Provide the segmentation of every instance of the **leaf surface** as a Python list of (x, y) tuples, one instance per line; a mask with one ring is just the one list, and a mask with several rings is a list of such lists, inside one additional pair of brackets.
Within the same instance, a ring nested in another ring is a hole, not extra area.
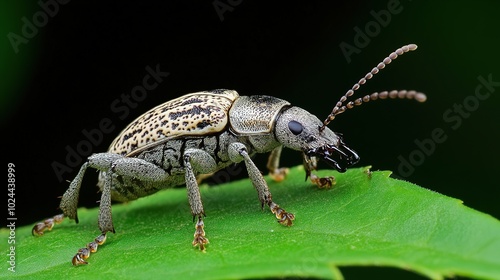
[[(342, 279), (340, 266), (388, 266), (410, 270), (434, 279), (439, 279), (456, 275), (488, 279), (500, 279), (500, 222), (493, 217), (464, 206), (460, 201), (400, 180), (392, 179), (389, 171), (367, 172), (366, 168), (351, 169), (342, 174), (329, 170), (319, 171), (320, 176), (335, 175), (338, 183), (330, 190), (322, 190), (305, 181), (303, 167), (294, 167), (285, 181), (277, 184), (266, 177), (276, 203), (297, 216), (294, 225), (288, 228), (279, 224), (268, 208), (261, 210), (257, 195), (249, 180), (242, 180), (215, 187), (202, 186), (201, 191), (207, 216), (204, 221), (209, 244), (205, 253), (191, 246), (194, 230), (185, 188), (171, 189), (125, 204), (113, 205), (113, 215), (116, 234), (108, 233), (107, 241), (88, 259), (89, 265), (77, 267), (71, 266), (71, 259), (79, 249), (99, 235), (97, 224), (98, 209), (79, 209), (80, 224), (66, 220), (42, 237), (31, 237), (31, 226), (16, 228), (16, 252), (15, 274), (7, 270), (8, 262), (4, 262), (0, 277), (48, 279), (60, 278), (71, 279), (113, 278), (130, 279), (147, 277), (153, 279), (199, 279), (258, 278), (291, 276)], [(6, 241), (10, 230), (3, 228), (0, 232), (1, 252), (5, 259), (10, 250)]]

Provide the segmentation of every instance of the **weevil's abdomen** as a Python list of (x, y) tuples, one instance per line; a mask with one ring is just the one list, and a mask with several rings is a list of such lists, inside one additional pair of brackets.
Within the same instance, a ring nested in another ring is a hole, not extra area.
[[(227, 147), (232, 142), (236, 141), (237, 137), (229, 132), (225, 131), (221, 133), (203, 137), (185, 137), (177, 139), (172, 139), (159, 145), (153, 146), (143, 150), (134, 157), (142, 159), (159, 167), (166, 171), (167, 175), (163, 181), (155, 182), (140, 180), (130, 177), (114, 174), (112, 185), (112, 200), (122, 202), (129, 201), (152, 194), (160, 190), (183, 185), (185, 182), (185, 168), (183, 163), (182, 156), (187, 149), (202, 149), (208, 153), (216, 161), (218, 171), (232, 164), (229, 158)], [(98, 187), (102, 190), (105, 180), (105, 172), (101, 171), (99, 175)], [(251, 148), (249, 152), (253, 153)]]
[(130, 156), (134, 156), (144, 149), (148, 148), (166, 140), (182, 137), (203, 136), (221, 132), (228, 126), (228, 112), (233, 103), (239, 96), (237, 92), (233, 90), (214, 90), (188, 94), (164, 103), (152, 109), (140, 116), (124, 129), (111, 144), (108, 151), (113, 153)]

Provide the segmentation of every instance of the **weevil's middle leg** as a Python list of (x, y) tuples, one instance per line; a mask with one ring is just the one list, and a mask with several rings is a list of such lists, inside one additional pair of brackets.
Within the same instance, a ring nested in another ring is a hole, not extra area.
[(236, 162), (244, 160), (249, 176), (252, 182), (258, 193), (259, 199), (261, 202), (261, 207), (264, 207), (264, 204), (267, 204), (272, 212), (277, 218), (279, 223), (286, 226), (291, 226), (295, 218), (294, 214), (290, 213), (286, 211), (277, 204), (273, 202), (272, 197), (266, 182), (264, 178), (259, 170), (253, 162), (250, 157), (244, 144), (240, 143), (231, 143), (229, 147), (229, 154), (231, 161)]
[(205, 245), (209, 243), (208, 239), (205, 236), (203, 217), (205, 216), (203, 205), (200, 192), (195, 173), (195, 171), (202, 173), (211, 173), (215, 171), (217, 167), (215, 160), (205, 151), (198, 149), (188, 149), (184, 152), (185, 180), (188, 195), (188, 199), (193, 217), (193, 219), (199, 217), (195, 227), (194, 239), (192, 243), (193, 246), (199, 246), (200, 250), (205, 250)]
[(306, 171), (306, 181), (308, 177), (310, 177), (311, 182), (315, 184), (320, 188), (329, 188), (333, 186), (336, 182), (334, 177), (333, 176), (325, 177), (319, 177), (311, 172), (317, 169), (317, 159), (314, 157), (310, 157), (305, 154), (303, 154), (303, 164)]
[(271, 152), (269, 156), (267, 164), (267, 168), (269, 171), (269, 175), (274, 181), (279, 182), (283, 181), (287, 175), (289, 171), (289, 168), (280, 168), (279, 165), (282, 148), (282, 146), (279, 146), (274, 149)]

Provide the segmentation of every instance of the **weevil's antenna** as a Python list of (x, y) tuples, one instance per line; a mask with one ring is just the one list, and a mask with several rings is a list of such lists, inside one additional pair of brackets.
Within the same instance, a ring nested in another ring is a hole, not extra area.
[(387, 65), (389, 64), (399, 56), (407, 52), (416, 50), (418, 45), (410, 44), (402, 47), (393, 52), (356, 83), (352, 87), (352, 88), (345, 93), (336, 104), (332, 111), (325, 120), (319, 130), (323, 131), (326, 126), (338, 115), (354, 107), (373, 100), (391, 98), (414, 99), (420, 102), (424, 102), (427, 98), (425, 94), (411, 90), (412, 91), (400, 90), (394, 90), (389, 92), (385, 91), (379, 93), (377, 92), (349, 102), (345, 105), (343, 105), (347, 98), (352, 96), (356, 90), (357, 90), (370, 79)]

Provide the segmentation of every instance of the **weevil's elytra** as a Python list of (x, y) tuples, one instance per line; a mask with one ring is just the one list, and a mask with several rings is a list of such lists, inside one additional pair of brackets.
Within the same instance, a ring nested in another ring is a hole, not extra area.
[(262, 174), (251, 158), (253, 154), (270, 152), (267, 167), (272, 178), (278, 181), (283, 180), (287, 172), (287, 168), (279, 168), (279, 160), (283, 146), (301, 152), (307, 177), (321, 188), (328, 188), (335, 184), (334, 176), (320, 178), (314, 174), (319, 158), (340, 172), (359, 161), (357, 153), (346, 145), (340, 135), (326, 127), (336, 116), (354, 107), (373, 100), (389, 98), (407, 98), (423, 102), (427, 98), (422, 93), (405, 90), (375, 93), (347, 102), (348, 98), (366, 82), (400, 55), (416, 49), (416, 45), (410, 44), (394, 51), (354, 85), (335, 105), (329, 116), (323, 122), (310, 113), (281, 99), (265, 95), (241, 96), (235, 91), (222, 89), (188, 94), (155, 107), (141, 115), (124, 129), (111, 144), (107, 152), (90, 155), (62, 197), (60, 207), (64, 213), (34, 226), (32, 235), (40, 235), (62, 221), (65, 216), (78, 221), (77, 206), (80, 187), (87, 168), (100, 170), (98, 183), (101, 193), (98, 222), (101, 234), (76, 253), (72, 260), (73, 265), (87, 264), (86, 259), (105, 242), (107, 232), (115, 232), (111, 210), (111, 200), (129, 201), (152, 194), (160, 190), (185, 184), (192, 215), (196, 222), (192, 245), (204, 250), (208, 242), (204, 228), (205, 211), (198, 186), (197, 177), (215, 172), (233, 163), (244, 162), (251, 181), (256, 190), (262, 207), (267, 205), (279, 223), (290, 227), (296, 217), (275, 203)]
[(112, 143), (108, 152), (131, 156), (138, 154), (149, 146), (154, 146), (159, 141), (167, 141), (172, 138), (190, 136), (204, 136), (220, 132), (225, 129), (228, 123), (228, 111), (235, 99), (239, 97), (238, 92), (231, 90), (222, 91), (217, 90), (210, 92), (208, 91), (189, 94), (180, 97), (160, 105), (150, 110), (138, 118), (126, 127)]

